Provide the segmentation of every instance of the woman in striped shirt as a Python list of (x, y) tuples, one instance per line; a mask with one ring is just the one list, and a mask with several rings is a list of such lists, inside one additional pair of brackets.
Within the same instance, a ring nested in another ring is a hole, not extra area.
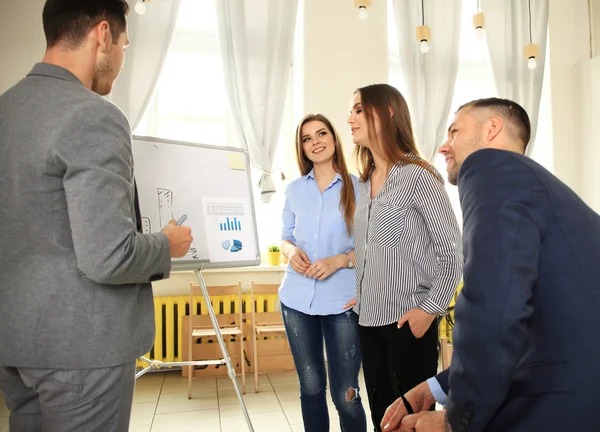
[(438, 316), (444, 316), (461, 277), (462, 256), (459, 228), (440, 174), (419, 155), (413, 135), (409, 110), (400, 92), (389, 85), (379, 84), (361, 88), (355, 92), (349, 122), (358, 157), (360, 174), (359, 199), (355, 216), (357, 297), (354, 309), (359, 315), (359, 329), (366, 386), (374, 424), (377, 430), (387, 407), (400, 395), (436, 373), (437, 369)]
[(329, 417), (326, 399), (327, 378), (323, 349), (323, 340), (326, 346), (332, 399), (338, 412), (341, 430), (345, 432), (366, 432), (366, 418), (359, 393), (358, 378), (361, 362), (357, 316), (347, 305), (355, 296), (354, 245), (354, 214), (358, 190), (358, 180), (348, 173), (340, 140), (328, 118), (318, 114), (306, 116), (298, 125), (296, 137), (296, 157), (302, 176), (287, 187), (283, 219), (282, 251), (290, 260), (279, 294), (284, 322), (300, 383), (301, 407), (305, 432), (329, 432)]

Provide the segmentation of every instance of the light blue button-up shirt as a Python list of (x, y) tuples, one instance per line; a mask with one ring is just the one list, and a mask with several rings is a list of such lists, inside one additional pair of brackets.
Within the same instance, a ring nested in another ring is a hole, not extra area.
[(427, 382), (430, 390), (436, 402), (440, 404), (445, 406), (447, 403), (447, 395), (441, 387), (441, 386), (435, 377), (432, 377), (427, 380)]
[[(290, 183), (286, 190), (286, 198), (283, 214), (283, 225), (282, 240), (289, 240), (306, 253), (312, 263), (320, 259), (354, 251), (354, 235), (348, 235), (344, 218), (340, 205), (340, 197), (343, 184), (341, 176), (337, 174), (322, 195), (312, 172)], [(288, 307), (309, 315), (323, 315), (338, 314), (344, 311), (342, 307), (356, 296), (355, 269), (342, 268), (321, 282), (297, 273), (289, 264), (279, 292), (280, 300)], [(351, 176), (354, 187), (355, 197), (358, 201), (358, 181), (356, 177)]]

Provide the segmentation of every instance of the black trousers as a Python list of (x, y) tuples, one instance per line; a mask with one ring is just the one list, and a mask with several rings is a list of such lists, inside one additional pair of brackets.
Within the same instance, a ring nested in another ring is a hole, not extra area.
[(422, 338), (418, 339), (411, 332), (409, 324), (405, 323), (399, 330), (396, 323), (379, 327), (369, 327), (359, 326), (359, 332), (365, 381), (373, 423), (377, 432), (381, 431), (380, 424), (386, 410), (401, 394), (405, 393), (437, 373), (438, 355), (437, 347), (438, 331), (438, 320), (436, 319)]

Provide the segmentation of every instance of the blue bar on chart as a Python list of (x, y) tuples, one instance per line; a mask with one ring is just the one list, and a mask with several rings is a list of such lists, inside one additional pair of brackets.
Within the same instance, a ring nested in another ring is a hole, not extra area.
[(225, 223), (219, 223), (220, 231), (240, 231), (242, 228), (241, 222), (236, 219), (238, 218), (233, 218), (233, 222), (228, 216)]

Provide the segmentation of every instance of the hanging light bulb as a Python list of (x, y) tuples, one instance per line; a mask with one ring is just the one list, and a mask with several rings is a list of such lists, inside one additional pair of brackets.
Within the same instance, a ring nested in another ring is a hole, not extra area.
[(354, 0), (354, 7), (358, 8), (358, 18), (363, 21), (367, 19), (368, 17), (368, 10), (371, 6), (371, 0)]
[(428, 53), (430, 48), (429, 43), (431, 40), (431, 29), (427, 26), (423, 25), (416, 28), (416, 39), (419, 44), (419, 48), (421, 53)]
[(484, 14), (481, 12), (474, 15), (473, 16), (473, 25), (475, 29), (477, 38), (481, 39), (482, 37), (483, 39), (485, 24)]
[(528, 68), (531, 69), (535, 69), (537, 65), (537, 61), (536, 61), (535, 57), (530, 57), (528, 61)]
[(524, 47), (524, 57), (528, 60), (527, 67), (532, 70), (536, 68), (537, 64), (537, 58), (539, 58), (539, 45), (532, 42), (532, 25), (531, 4), (531, 0), (528, 0), (529, 16), (529, 39), (530, 43)]
[(537, 60), (539, 57), (539, 46), (536, 44), (530, 43), (532, 44), (527, 45), (524, 50), (524, 56), (528, 61), (527, 65), (529, 69), (535, 69), (537, 66)]
[(141, 15), (145, 14), (146, 10), (146, 7), (145, 2), (149, 0), (138, 0), (135, 6), (135, 12)]
[(419, 44), (419, 48), (420, 52), (424, 54), (429, 52), (430, 46), (429, 48), (429, 43), (431, 40), (431, 29), (425, 25), (425, 13), (424, 0), (421, 0), (422, 25), (416, 28), (416, 39)]
[(363, 21), (367, 19), (368, 17), (368, 12), (366, 7), (364, 6), (360, 6), (359, 9), (358, 15), (359, 19)]

